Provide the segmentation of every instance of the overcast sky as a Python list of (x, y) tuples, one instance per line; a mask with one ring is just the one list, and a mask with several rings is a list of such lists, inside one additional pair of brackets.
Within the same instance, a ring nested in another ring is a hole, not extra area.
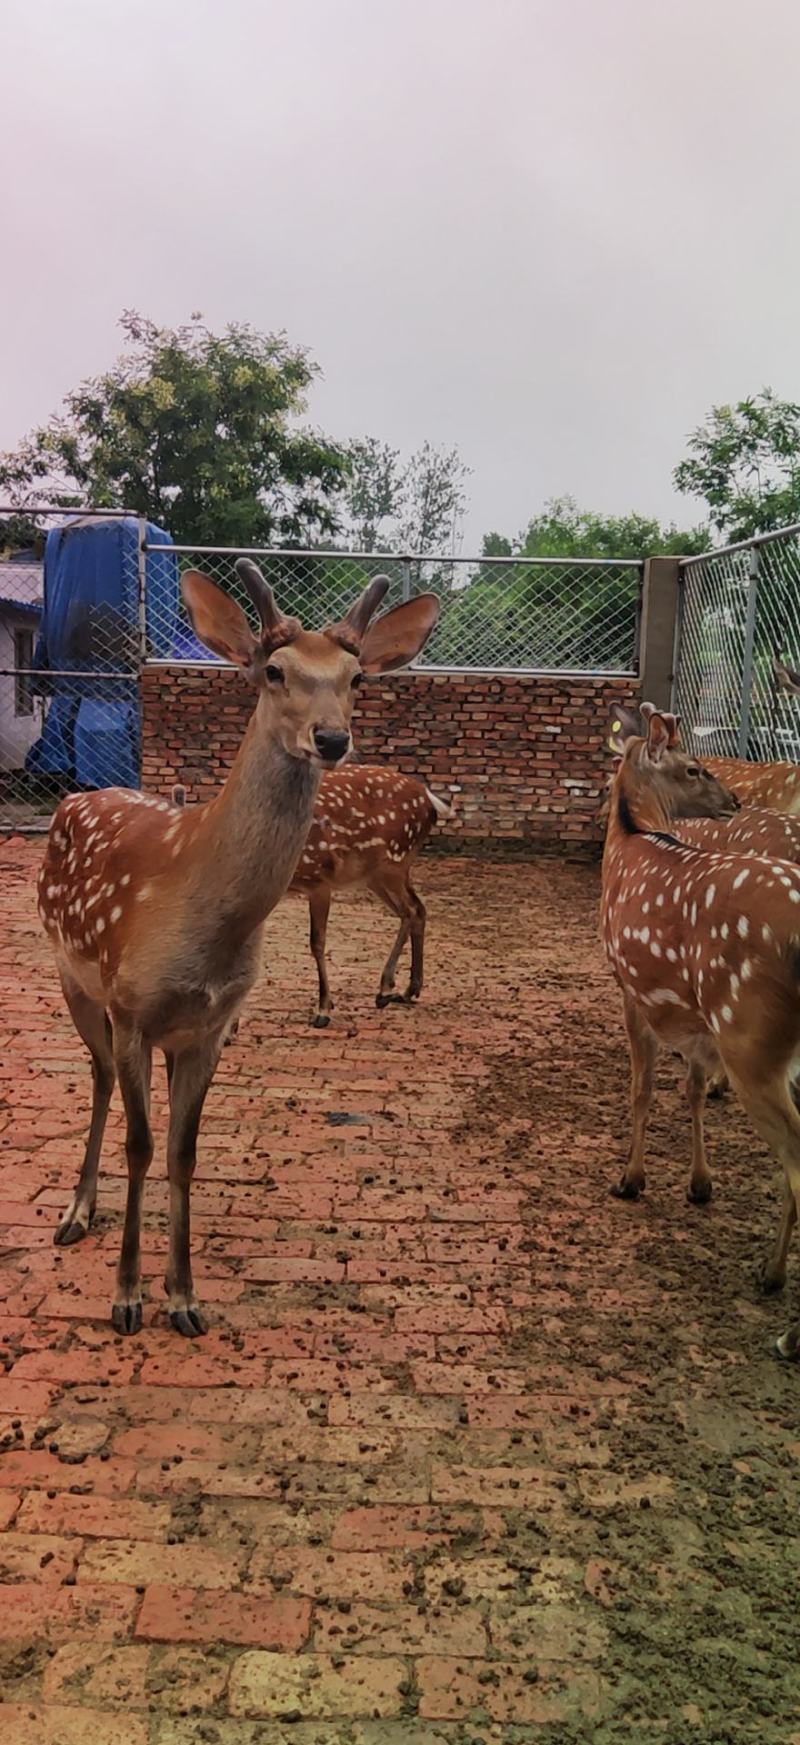
[(675, 497), (669, 480), (688, 433), (714, 404), (770, 386), (800, 399), (800, 99), (799, 0), (384, 0), (3, 0), (0, 9), (2, 204), (0, 448), (10, 447), (84, 376), (105, 368), (119, 349), (118, 314), (129, 306), (170, 325), (201, 309), (211, 326), (244, 319), (308, 345), (325, 372), (309, 406), (312, 421), (338, 438), (372, 433), (408, 450), (424, 439), (458, 445), (472, 472), (465, 551), (490, 527), (514, 534), (551, 494), (571, 492), (587, 508), (697, 518), (696, 508)]

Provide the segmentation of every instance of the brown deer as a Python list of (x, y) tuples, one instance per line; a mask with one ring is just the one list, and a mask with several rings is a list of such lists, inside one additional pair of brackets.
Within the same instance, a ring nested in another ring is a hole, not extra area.
[[(312, 1027), (323, 1028), (329, 1025), (332, 1006), (326, 960), (327, 925), (333, 892), (360, 886), (370, 890), (400, 922), (396, 941), (382, 972), (376, 1004), (380, 1009), (391, 1003), (408, 1004), (422, 993), (426, 907), (411, 882), (411, 867), (437, 822), (452, 817), (452, 808), (419, 780), (384, 767), (349, 765), (323, 774), (310, 831), (288, 892), (307, 895), (310, 913), (310, 947), (318, 968), (319, 1000)], [(411, 977), (405, 994), (394, 993), (397, 963), (410, 935), (412, 951)], [(185, 787), (173, 786), (172, 805), (185, 805)], [(238, 1032), (239, 1020), (233, 1020), (225, 1039), (229, 1043)]]
[[(759, 854), (800, 863), (800, 818), (764, 807), (740, 806), (737, 796), (681, 746), (678, 717), (664, 716), (669, 725), (669, 740), (656, 777), (660, 797), (678, 839), (700, 848)], [(616, 754), (628, 739), (643, 735), (643, 726), (657, 712), (652, 704), (642, 703), (639, 718), (627, 710), (617, 709), (613, 716), (609, 746)]]
[[(410, 872), (434, 825), (452, 815), (452, 807), (417, 779), (375, 764), (346, 764), (342, 770), (331, 770), (322, 778), (311, 827), (289, 890), (307, 896), (311, 926), (311, 949), (321, 987), (313, 1030), (326, 1030), (333, 1008), (325, 951), (330, 903), (336, 891), (363, 886), (400, 920), (397, 937), (383, 968), (375, 1005), (408, 1005), (423, 992), (424, 902), (410, 881)], [(399, 958), (410, 936), (410, 980), (405, 993), (394, 993)], [(235, 1018), (224, 1042), (238, 1036), (239, 1021)], [(183, 790), (175, 786), (172, 803), (182, 804)]]
[(745, 760), (711, 756), (704, 759), (706, 768), (733, 790), (742, 805), (768, 808), (789, 816), (800, 816), (800, 766), (787, 762), (752, 763)]
[[(756, 763), (744, 759), (709, 756), (695, 761), (704, 774), (710, 774), (734, 793), (739, 804), (773, 810), (789, 816), (800, 815), (800, 766), (789, 762)], [(646, 732), (646, 722), (655, 709), (652, 704), (642, 703), (638, 719), (632, 711), (617, 708), (613, 718), (626, 733)], [(680, 816), (705, 815), (694, 811), (675, 815)], [(675, 721), (677, 735), (678, 717), (669, 717)], [(788, 677), (791, 669), (783, 669)]]
[(256, 687), (257, 705), (222, 793), (206, 804), (184, 810), (142, 793), (118, 789), (67, 797), (55, 812), (38, 887), (40, 916), (50, 937), (70, 1014), (91, 1055), (94, 1089), (90, 1131), (76, 1191), (55, 1235), (56, 1243), (68, 1245), (86, 1235), (94, 1213), (100, 1152), (115, 1075), (119, 1080), (127, 1121), (128, 1193), (112, 1320), (119, 1333), (133, 1333), (141, 1327), (140, 1229), (143, 1188), (153, 1151), (149, 1107), (152, 1049), (165, 1053), (170, 1101), (167, 1159), (170, 1193), (170, 1241), (167, 1286), (171, 1325), (189, 1337), (206, 1331), (191, 1279), (189, 1202), (202, 1107), (218, 1062), (223, 1035), (258, 974), (263, 923), (288, 887), (307, 835), (322, 771), (341, 762), (351, 749), (350, 718), (361, 676), (402, 668), (422, 649), (439, 616), (437, 599), (424, 594), (371, 621), (389, 585), (385, 577), (373, 580), (342, 621), (316, 634), (279, 612), (269, 585), (250, 559), (235, 566), (260, 619), (260, 632), (254, 637), (243, 608), (197, 570), (183, 574), (181, 588), (196, 635), (211, 651), (240, 667)]
[[(706, 1074), (718, 1057), (755, 1127), (784, 1169), (784, 1209), (775, 1248), (763, 1274), (766, 1288), (780, 1288), (785, 1280), (787, 1254), (800, 1202), (800, 1117), (792, 1095), (792, 1075), (800, 1050), (800, 869), (783, 860), (726, 852), (705, 852), (676, 840), (660, 792), (660, 772), (678, 727), (674, 716), (653, 711), (642, 736), (620, 739), (618, 764), (611, 791), (603, 871), (602, 925), (605, 949), (622, 993), (631, 1058), (633, 1133), (627, 1166), (615, 1193), (635, 1199), (645, 1186), (644, 1141), (659, 1043), (685, 1054), (693, 1134), (690, 1197), (701, 1204), (709, 1199), (712, 1185), (705, 1154), (703, 1130)], [(779, 1355), (792, 1359), (800, 1354), (800, 1320), (777, 1340)]]
[[(420, 781), (395, 771), (374, 766), (349, 765), (323, 776), (309, 836), (289, 889), (308, 896), (310, 915), (310, 945), (318, 970), (319, 1004), (313, 1023), (317, 1029), (329, 1025), (332, 1006), (326, 960), (327, 923), (333, 893), (360, 885), (371, 891), (400, 922), (395, 942), (382, 971), (376, 1003), (380, 1009), (393, 1002), (408, 1003), (418, 998), (422, 989), (426, 909), (411, 881), (412, 865), (437, 822), (451, 816), (451, 808)], [(394, 993), (398, 961), (409, 936), (411, 941), (411, 968), (409, 984), (404, 994)]]

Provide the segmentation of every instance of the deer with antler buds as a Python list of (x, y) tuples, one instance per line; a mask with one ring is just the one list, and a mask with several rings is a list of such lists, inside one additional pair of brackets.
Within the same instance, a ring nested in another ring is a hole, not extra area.
[[(785, 1280), (788, 1249), (800, 1206), (800, 1118), (791, 1085), (800, 1053), (800, 869), (784, 860), (729, 852), (705, 852), (681, 842), (671, 833), (670, 819), (659, 793), (659, 771), (677, 737), (676, 717), (653, 710), (642, 735), (618, 739), (619, 762), (611, 790), (603, 872), (602, 926), (606, 952), (622, 992), (631, 1059), (633, 1132), (628, 1162), (616, 1194), (633, 1199), (645, 1188), (644, 1141), (659, 1043), (684, 1054), (688, 1063), (687, 1090), (692, 1117), (693, 1143), (689, 1197), (703, 1203), (712, 1194), (703, 1136), (706, 1074), (720, 1060), (754, 1125), (783, 1167), (785, 1181), (783, 1215), (774, 1251), (764, 1271), (765, 1288), (779, 1289)], [(782, 1358), (800, 1357), (800, 1324), (797, 1320), (776, 1343)]]
[(108, 790), (65, 798), (54, 815), (38, 889), (40, 915), (53, 946), (67, 1006), (91, 1057), (94, 1089), (91, 1125), (78, 1185), (54, 1239), (65, 1246), (85, 1236), (94, 1215), (101, 1145), (115, 1077), (119, 1079), (127, 1121), (128, 1191), (112, 1321), (119, 1333), (133, 1333), (141, 1327), (140, 1226), (144, 1183), (153, 1153), (149, 1108), (152, 1049), (165, 1053), (170, 1103), (167, 1157), (170, 1198), (169, 1262), (166, 1281), (171, 1326), (188, 1337), (206, 1331), (193, 1286), (190, 1253), (190, 1194), (202, 1108), (218, 1062), (223, 1037), (258, 973), (263, 923), (290, 883), (307, 835), (322, 771), (337, 766), (351, 751), (350, 716), (361, 675), (400, 669), (419, 653), (439, 618), (436, 597), (422, 594), (374, 620), (389, 585), (385, 577), (372, 581), (341, 622), (315, 634), (279, 612), (269, 586), (253, 562), (241, 558), (235, 568), (260, 618), (260, 633), (254, 637), (243, 609), (203, 574), (189, 570), (180, 581), (195, 634), (211, 651), (241, 668), (257, 689), (256, 707), (226, 784), (209, 803), (185, 810), (134, 791)]
[[(658, 784), (658, 796), (677, 838), (699, 848), (755, 854), (800, 863), (800, 817), (764, 806), (742, 805), (737, 795), (680, 743), (678, 717), (664, 716), (670, 724), (668, 743), (654, 779)], [(656, 711), (653, 704), (642, 702), (639, 713), (619, 707), (614, 712), (609, 746), (618, 753), (627, 740), (642, 736)]]

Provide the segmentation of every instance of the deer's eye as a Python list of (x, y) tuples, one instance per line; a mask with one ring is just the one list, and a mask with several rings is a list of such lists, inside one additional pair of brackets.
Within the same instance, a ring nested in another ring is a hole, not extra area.
[(364, 674), (359, 670), (353, 676), (351, 682), (351, 688), (358, 689), (362, 682)]
[(265, 671), (265, 676), (268, 682), (274, 684), (284, 684), (284, 673), (280, 666), (273, 664), (267, 664)]
[(686, 773), (689, 778), (696, 779), (700, 777), (701, 771), (698, 766), (691, 765), (687, 766)]

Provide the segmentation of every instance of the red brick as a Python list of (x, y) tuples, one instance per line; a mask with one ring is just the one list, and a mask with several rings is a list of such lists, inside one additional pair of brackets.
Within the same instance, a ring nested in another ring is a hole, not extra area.
[(136, 1638), (156, 1642), (226, 1644), (259, 1647), (286, 1654), (298, 1653), (308, 1638), (311, 1616), (309, 1599), (290, 1596), (270, 1598), (239, 1593), (199, 1591), (151, 1584), (146, 1590), (136, 1626)]
[(129, 1633), (139, 1601), (132, 1588), (91, 1584), (70, 1588), (28, 1583), (17, 1583), (12, 1586), (0, 1587), (0, 1640), (39, 1638), (55, 1644), (81, 1637), (91, 1637), (105, 1641), (119, 1641)]
[(302, 1714), (303, 1718), (328, 1720), (340, 1716), (392, 1716), (401, 1711), (406, 1678), (404, 1663), (400, 1659), (359, 1657), (342, 1666), (329, 1657), (309, 1654), (293, 1657), (255, 1651), (240, 1656), (231, 1672), (229, 1702), (232, 1715), (256, 1717), (280, 1716), (289, 1713)]
[(86, 1537), (117, 1538), (136, 1540), (165, 1540), (169, 1527), (172, 1513), (168, 1504), (95, 1496), (77, 1496), (62, 1492), (51, 1498), (42, 1490), (28, 1492), (17, 1518), (18, 1529), (31, 1533), (72, 1533)]
[(408, 1552), (347, 1552), (299, 1545), (277, 1550), (273, 1547), (257, 1547), (248, 1570), (248, 1587), (268, 1588), (273, 1580), (279, 1581), (282, 1589), (286, 1584), (290, 1592), (314, 1598), (355, 1599), (385, 1603), (402, 1600), (414, 1573), (412, 1560)]
[(345, 1646), (349, 1653), (417, 1655), (428, 1653), (449, 1654), (467, 1657), (485, 1656), (488, 1645), (486, 1623), (476, 1608), (420, 1610), (418, 1604), (374, 1605), (355, 1603), (347, 1614), (326, 1611), (318, 1614), (314, 1637), (315, 1650), (333, 1653)]
[(91, 1484), (99, 1494), (110, 1496), (124, 1495), (132, 1486), (136, 1471), (134, 1462), (118, 1460), (103, 1462), (95, 1458), (88, 1458), (80, 1463), (80, 1468), (59, 1459), (58, 1455), (47, 1452), (18, 1450), (13, 1449), (0, 1455), (0, 1487), (68, 1490), (80, 1479), (80, 1484)]
[(45, 1669), (41, 1691), (47, 1704), (86, 1705), (100, 1704), (109, 1709), (142, 1709), (146, 1707), (146, 1679), (149, 1651), (147, 1645), (101, 1646), (94, 1642), (68, 1643), (58, 1649)]
[(48, 1413), (53, 1402), (58, 1396), (58, 1387), (39, 1381), (27, 1381), (18, 1377), (14, 1370), (10, 1375), (5, 1376), (0, 1387), (0, 1406), (4, 1419), (16, 1416), (23, 1416), (37, 1418)]
[(338, 1520), (331, 1539), (332, 1545), (337, 1548), (370, 1550), (421, 1549), (473, 1528), (476, 1516), (468, 1509), (443, 1509), (428, 1507), (407, 1508), (384, 1506), (354, 1508), (347, 1511)]
[(150, 1734), (148, 1722), (143, 1718), (104, 1713), (88, 1708), (50, 1707), (42, 1708), (25, 1704), (3, 1704), (3, 1745), (88, 1745), (148, 1745)]
[(238, 1581), (240, 1558), (192, 1541), (171, 1546), (153, 1542), (114, 1539), (90, 1541), (85, 1548), (78, 1570), (79, 1581), (131, 1584), (154, 1583), (167, 1586), (190, 1580), (194, 1586), (210, 1589), (230, 1587)]
[(8, 1493), (0, 1492), (0, 1532), (9, 1527), (16, 1517), (20, 1503), (20, 1495), (12, 1492)]
[(557, 1676), (528, 1681), (517, 1665), (495, 1660), (484, 1663), (437, 1656), (421, 1658), (417, 1664), (421, 1717), (432, 1720), (461, 1719), (473, 1709), (483, 1709), (493, 1720), (518, 1725), (543, 1726), (573, 1719), (590, 1721), (598, 1710), (602, 1687), (597, 1674), (570, 1672), (567, 1678)]
[(138, 1462), (153, 1461), (179, 1456), (183, 1459), (199, 1459), (204, 1461), (235, 1460), (255, 1452), (258, 1445), (257, 1431), (245, 1429), (187, 1423), (183, 1425), (175, 1423), (154, 1426), (149, 1424), (137, 1429), (124, 1430), (115, 1436), (113, 1444), (115, 1453)]
[(229, 1669), (225, 1656), (208, 1652), (210, 1647), (154, 1647), (144, 1642), (117, 1647), (99, 1647), (94, 1643), (74, 1643), (60, 1648), (44, 1671), (43, 1695), (47, 1702), (69, 1705), (102, 1705), (103, 1709), (197, 1712), (215, 1708), (224, 1697)]
[(59, 1583), (72, 1574), (82, 1547), (80, 1538), (68, 1538), (51, 1534), (31, 1533), (22, 1530), (19, 1522), (16, 1531), (5, 1531), (0, 1539), (0, 1581), (14, 1581), (20, 1578), (47, 1583)]

